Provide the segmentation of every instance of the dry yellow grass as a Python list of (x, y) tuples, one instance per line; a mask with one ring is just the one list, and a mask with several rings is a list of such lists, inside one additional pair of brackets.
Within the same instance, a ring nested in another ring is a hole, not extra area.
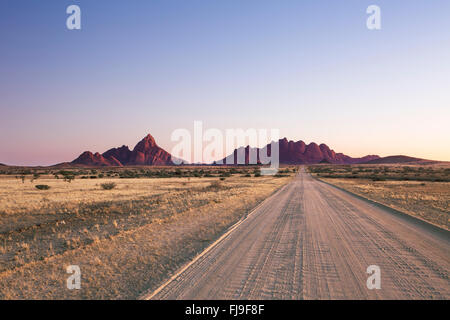
[(336, 179), (320, 178), (327, 182), (369, 199), (376, 201), (400, 211), (424, 220), (448, 230), (450, 227), (450, 182), (440, 182), (398, 181), (374, 181), (363, 179)]
[[(251, 177), (231, 176), (215, 187), (212, 183), (219, 178), (115, 179), (76, 180), (68, 183), (61, 180), (41, 178), (33, 183), (16, 179), (12, 177), (0, 179), (0, 299), (54, 299), (59, 298), (90, 299), (135, 298), (145, 290), (155, 287), (169, 275), (209, 244), (259, 202), (290, 180), (290, 177)], [(79, 265), (82, 273), (82, 290), (68, 290), (66, 286), (66, 269), (67, 265)], [(105, 182), (115, 182), (118, 186), (112, 190), (103, 190), (99, 185)], [(48, 184), (51, 190), (36, 190), (34, 184)]]
[[(134, 199), (151, 195), (161, 194), (169, 192), (174, 189), (187, 188), (187, 185), (183, 186), (183, 182), (187, 182), (187, 178), (183, 178), (175, 179), (171, 178), (151, 179), (75, 179), (71, 183), (65, 182), (61, 179), (47, 178), (41, 178), (32, 182), (27, 179), (24, 183), (19, 179), (8, 176), (4, 176), (0, 178), (0, 212), (16, 214), (19, 212), (26, 212), (37, 209), (50, 203), (57, 204), (62, 206), (77, 203), (92, 203), (113, 200), (121, 200)], [(117, 182), (117, 187), (107, 192), (101, 188), (100, 184), (106, 182)], [(192, 185), (199, 186), (206, 185), (208, 181), (204, 179), (200, 181), (191, 178)], [(39, 184), (43, 184), (51, 186), (51, 190), (39, 190), (34, 187)]]

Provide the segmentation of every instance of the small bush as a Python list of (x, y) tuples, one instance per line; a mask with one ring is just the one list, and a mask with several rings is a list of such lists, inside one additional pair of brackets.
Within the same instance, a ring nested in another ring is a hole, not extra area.
[(64, 181), (70, 183), (71, 183), (71, 181), (75, 179), (75, 176), (73, 175), (65, 175), (64, 177)]
[(209, 188), (212, 189), (219, 189), (223, 186), (222, 185), (220, 181), (214, 181), (210, 183)]
[(46, 185), (37, 185), (34, 187), (40, 190), (46, 190), (50, 189), (50, 186)]
[(116, 186), (116, 184), (112, 182), (113, 183), (105, 183), (101, 184), (101, 187), (105, 190), (111, 190), (115, 188)]
[(220, 180), (223, 181), (225, 180), (225, 177), (220, 177)]

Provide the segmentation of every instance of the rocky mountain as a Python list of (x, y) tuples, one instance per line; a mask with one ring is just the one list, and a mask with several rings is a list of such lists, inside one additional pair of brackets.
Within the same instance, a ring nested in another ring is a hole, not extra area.
[(389, 156), (372, 160), (367, 162), (367, 164), (401, 164), (408, 163), (421, 164), (421, 163), (425, 164), (436, 163), (440, 161), (435, 161), (418, 158), (401, 155), (396, 155), (394, 156)]
[(171, 155), (157, 145), (154, 138), (149, 134), (136, 145), (132, 151), (125, 145), (118, 148), (113, 148), (101, 154), (88, 151), (83, 152), (78, 158), (71, 162), (71, 164), (89, 166), (119, 166), (142, 165), (172, 165)]
[(123, 145), (122, 147), (118, 148), (113, 148), (103, 153), (103, 157), (108, 158), (112, 157), (117, 160), (121, 163), (127, 163), (130, 158), (132, 152), (129, 150), (128, 146)]
[(137, 144), (131, 153), (129, 158), (125, 165), (165, 165), (172, 164), (171, 155), (157, 145), (153, 137), (149, 134), (142, 140)]
[[(358, 164), (381, 158), (376, 155), (369, 155), (359, 158), (354, 158), (342, 153), (337, 153), (329, 148), (326, 144), (321, 144), (319, 145), (313, 142), (309, 144), (305, 144), (302, 140), (296, 142), (287, 140), (287, 138), (283, 138), (278, 141), (279, 149), (279, 160), (281, 164), (314, 164), (319, 163), (342, 164)], [(271, 145), (269, 144), (263, 148), (250, 148), (249, 146), (238, 149), (221, 161), (226, 164), (237, 164), (237, 154), (244, 155), (239, 157), (245, 158), (245, 164), (249, 164), (260, 163), (260, 154), (262, 155), (266, 154), (271, 155)], [(256, 163), (254, 158), (250, 161), (251, 154), (256, 154)]]
[[(308, 144), (300, 140), (295, 142), (285, 138), (278, 140), (279, 152), (279, 158), (280, 164), (376, 164), (407, 163), (427, 163), (431, 161), (401, 155), (382, 158), (376, 155), (369, 155), (359, 158), (354, 158), (342, 153), (338, 153), (331, 149), (325, 144), (317, 144), (313, 142)], [(149, 134), (144, 138), (131, 150), (126, 145), (108, 150), (102, 154), (88, 151), (83, 152), (79, 157), (70, 163), (58, 164), (68, 166), (123, 166), (156, 165), (173, 165), (174, 158), (167, 152), (158, 146), (154, 138)], [(271, 155), (271, 145), (269, 144), (262, 148), (241, 147), (237, 149), (231, 154), (221, 161), (217, 161), (216, 164), (257, 164), (261, 163), (260, 155)], [(245, 160), (238, 162), (238, 153), (240, 158)]]
[(73, 161), (72, 160), (72, 164), (80, 165), (93, 166), (122, 166), (121, 162), (120, 162), (115, 158), (111, 156), (111, 157), (106, 158), (102, 155), (97, 152), (97, 153), (93, 154), (93, 153), (89, 151), (84, 151), (78, 158)]

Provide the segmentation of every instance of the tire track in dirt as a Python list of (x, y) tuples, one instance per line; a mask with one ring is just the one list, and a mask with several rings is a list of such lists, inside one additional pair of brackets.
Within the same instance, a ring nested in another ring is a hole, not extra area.
[[(450, 299), (450, 284), (448, 276), (450, 264), (450, 238), (448, 233), (437, 233), (423, 225), (394, 214), (317, 180), (303, 171), (292, 182), (270, 197), (229, 234), (208, 252), (171, 281), (160, 288), (157, 294), (143, 295), (155, 299)], [(378, 265), (381, 269), (381, 290), (369, 290), (366, 285), (367, 275), (366, 270), (369, 265)]]

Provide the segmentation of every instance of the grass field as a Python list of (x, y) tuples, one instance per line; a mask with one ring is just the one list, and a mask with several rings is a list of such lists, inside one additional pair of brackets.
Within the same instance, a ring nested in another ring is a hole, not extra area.
[[(155, 288), (172, 273), (221, 235), (225, 230), (294, 176), (297, 168), (285, 168), (276, 176), (261, 176), (257, 167), (206, 167), (118, 168), (87, 169), (83, 168), (43, 169), (5, 168), (0, 173), (0, 299), (133, 299), (148, 289)], [(450, 183), (448, 166), (342, 166), (318, 165), (307, 168), (313, 175), (328, 182), (449, 230)], [(80, 265), (82, 282), (80, 290), (69, 290), (66, 286), (68, 265)]]
[(310, 166), (309, 171), (321, 178), (336, 179), (344, 178), (345, 179), (363, 179), (375, 181), (418, 181), (441, 182), (450, 182), (450, 165), (446, 164), (442, 164), (438, 165), (428, 165), (424, 166), (414, 165), (324, 165)]
[(378, 166), (310, 166), (309, 171), (322, 180), (374, 201), (378, 202), (431, 223), (445, 229), (450, 230), (450, 169), (448, 165), (419, 166), (405, 166), (382, 165)]
[[(0, 176), (0, 299), (115, 299), (133, 299), (146, 290), (155, 287), (171, 273), (188, 261), (264, 199), (291, 179), (294, 169), (285, 170), (279, 176), (260, 176), (257, 168), (236, 169), (198, 168), (178, 170), (172, 168), (140, 169), (94, 170), (77, 169), (52, 172), (48, 170), (20, 171), (25, 169), (11, 169)], [(69, 290), (66, 286), (66, 267), (70, 265), (78, 265), (81, 270), (81, 290)], [(110, 190), (105, 189), (102, 184), (114, 184)], [(36, 185), (48, 187), (39, 190)]]

